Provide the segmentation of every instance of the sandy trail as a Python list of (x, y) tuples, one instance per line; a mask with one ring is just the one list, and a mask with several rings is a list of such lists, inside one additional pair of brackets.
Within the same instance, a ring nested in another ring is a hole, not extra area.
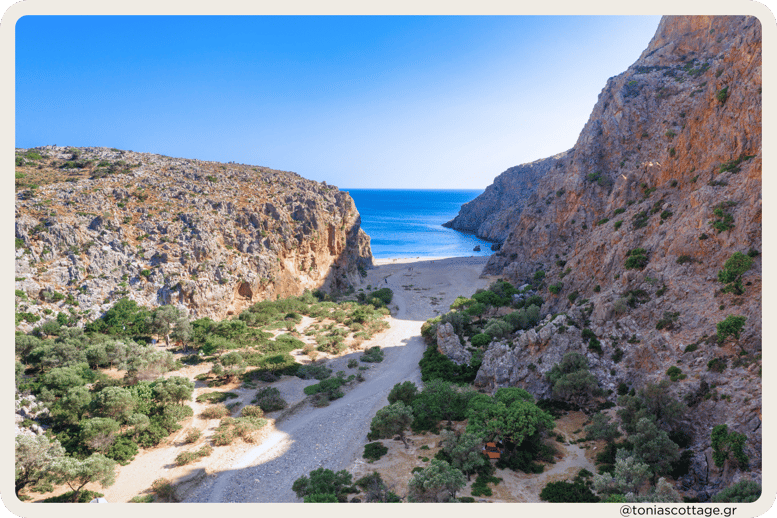
[(386, 359), (369, 370), (365, 382), (358, 384), (342, 397), (323, 409), (306, 405), (278, 422), (258, 446), (242, 451), (216, 469), (212, 465), (202, 484), (192, 490), (186, 498), (186, 502), (299, 502), (291, 488), (294, 480), (321, 466), (334, 470), (345, 469), (361, 456), (371, 420), (377, 410), (387, 404), (387, 394), (396, 383), (408, 380), (420, 384), (419, 362), (425, 347), (420, 334), (421, 324), (427, 319), (446, 311), (458, 295), (470, 295), (477, 289), (488, 285), (491, 279), (479, 278), (487, 257), (419, 260), (376, 260), (377, 267), (369, 271), (362, 283), (365, 290), (389, 287), (393, 292), (391, 328), (364, 345), (368, 347), (379, 345), (384, 351)]

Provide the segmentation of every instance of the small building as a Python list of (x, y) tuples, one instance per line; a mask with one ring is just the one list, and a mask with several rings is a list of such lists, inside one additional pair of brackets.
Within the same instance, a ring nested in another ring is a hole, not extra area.
[(483, 452), (490, 460), (499, 460), (504, 450), (501, 446), (494, 442), (487, 442), (484, 447)]

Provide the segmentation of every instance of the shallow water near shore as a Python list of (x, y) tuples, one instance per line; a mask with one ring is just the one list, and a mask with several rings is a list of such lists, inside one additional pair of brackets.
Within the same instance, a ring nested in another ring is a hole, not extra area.
[[(414, 190), (392, 189), (341, 189), (351, 195), (361, 216), (361, 227), (370, 236), (373, 258), (441, 257), (487, 256), (492, 254), (491, 243), (471, 235), (442, 227), (443, 223), (452, 220), (458, 213), (461, 205), (473, 199), (483, 192), (482, 190)], [(472, 251), (479, 244), (481, 251)]]

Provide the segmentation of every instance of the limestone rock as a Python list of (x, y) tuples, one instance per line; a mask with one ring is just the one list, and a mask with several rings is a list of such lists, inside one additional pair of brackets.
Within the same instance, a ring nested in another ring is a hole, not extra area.
[(459, 337), (455, 334), (453, 326), (449, 323), (445, 323), (437, 327), (437, 341), (438, 351), (442, 354), (446, 355), (452, 361), (458, 365), (467, 364), (471, 361), (471, 353), (464, 348), (460, 341)]
[[(304, 289), (347, 290), (362, 270), (373, 265), (368, 236), (361, 230), (359, 214), (351, 197), (335, 187), (307, 180), (294, 173), (235, 163), (224, 164), (105, 148), (70, 148), (47, 146), (35, 150), (42, 158), (24, 158), (18, 172), (16, 204), (16, 288), (39, 305), (17, 298), (17, 311), (44, 318), (46, 309), (55, 313), (75, 308), (84, 321), (95, 319), (123, 296), (146, 306), (173, 304), (185, 308), (195, 318), (206, 316), (219, 319), (235, 314), (258, 301), (301, 294)], [(29, 322), (20, 322), (19, 329), (29, 331)], [(27, 156), (26, 150), (17, 150), (17, 156)]]

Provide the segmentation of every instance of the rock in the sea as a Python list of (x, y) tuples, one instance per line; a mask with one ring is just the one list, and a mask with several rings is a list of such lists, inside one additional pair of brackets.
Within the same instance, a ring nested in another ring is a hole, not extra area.
[(455, 334), (453, 326), (449, 323), (441, 324), (437, 329), (437, 337), (438, 351), (442, 354), (446, 355), (452, 361), (458, 365), (467, 364), (471, 361), (471, 353), (465, 349), (457, 335)]
[(473, 251), (481, 251), (481, 247), (480, 245), (476, 245), (473, 249)]

